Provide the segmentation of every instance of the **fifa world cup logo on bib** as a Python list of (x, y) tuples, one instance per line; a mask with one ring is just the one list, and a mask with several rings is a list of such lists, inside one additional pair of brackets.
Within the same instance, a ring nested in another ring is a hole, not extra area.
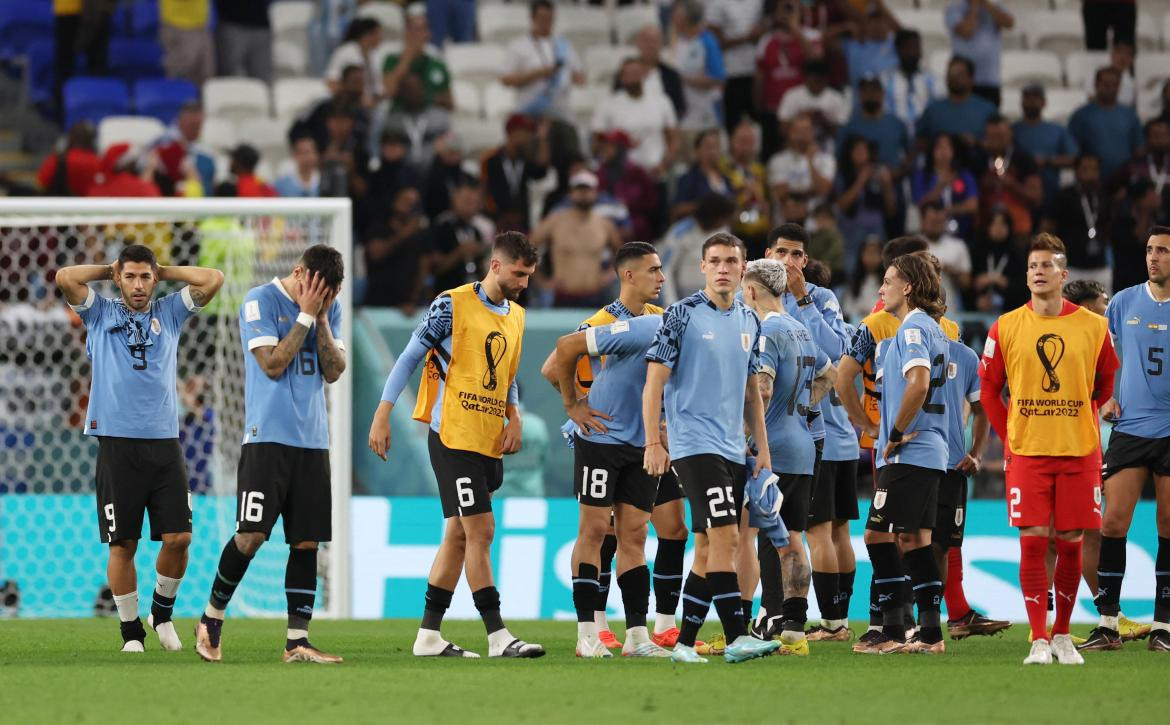
[(496, 368), (504, 356), (507, 349), (507, 341), (503, 334), (497, 331), (493, 331), (486, 336), (484, 345), (487, 370), (482, 381), (483, 388), (489, 391), (495, 391), (498, 386)]
[(1065, 352), (1065, 343), (1059, 334), (1049, 333), (1039, 337), (1036, 344), (1036, 351), (1044, 370), (1042, 385), (1043, 391), (1049, 393), (1059, 392), (1061, 386), (1056, 370)]

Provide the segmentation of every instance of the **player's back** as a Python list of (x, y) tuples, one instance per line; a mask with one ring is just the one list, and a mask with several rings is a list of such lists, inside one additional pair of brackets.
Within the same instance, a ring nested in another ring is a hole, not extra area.
[[(245, 422), (243, 443), (269, 442), (310, 449), (328, 449), (329, 441), (323, 377), (318, 363), (316, 328), (309, 330), (291, 363), (276, 378), (270, 378), (261, 367), (252, 350), (262, 347), (274, 347), (292, 330), (301, 309), (277, 279), (249, 290), (239, 313), (239, 325), (245, 363)], [(329, 313), (329, 322), (335, 338), (340, 345), (340, 302), (334, 301)]]
[(1118, 292), (1108, 305), (1107, 319), (1122, 365), (1117, 381), (1116, 397), (1121, 408), (1120, 418), (1113, 424), (1115, 431), (1146, 438), (1162, 438), (1170, 436), (1170, 372), (1165, 369), (1170, 348), (1170, 305), (1153, 300), (1146, 282)]
[[(879, 343), (877, 360), (881, 393), (881, 414), (876, 465), (881, 466), (887, 463), (903, 463), (944, 471), (948, 461), (947, 441), (949, 428), (943, 389), (949, 360), (948, 343), (939, 325), (921, 310), (913, 310), (905, 318), (893, 337)], [(903, 432), (917, 434), (899, 448), (891, 460), (885, 460), (881, 455), (889, 438), (890, 430), (898, 414), (907, 384), (904, 374), (916, 366), (927, 367), (930, 380), (927, 396), (921, 408)]]
[(948, 422), (948, 470), (953, 470), (965, 456), (967, 450), (965, 436), (966, 429), (965, 402), (973, 403), (979, 400), (980, 385), (978, 375), (979, 356), (963, 343), (948, 339), (949, 358), (946, 370), (946, 380), (943, 386), (943, 394)]
[(605, 355), (605, 365), (593, 381), (588, 394), (589, 406), (608, 415), (610, 420), (605, 421), (607, 433), (590, 433), (589, 440), (595, 443), (619, 443), (641, 447), (645, 444), (645, 437), (641, 406), (647, 366), (645, 354), (653, 342), (662, 320), (662, 316), (649, 314), (622, 320), (607, 325), (588, 328), (585, 332), (588, 349), (591, 355)]
[(799, 321), (787, 314), (771, 313), (761, 322), (761, 337), (763, 341), (761, 360), (761, 372), (773, 372), (772, 395), (765, 413), (765, 421), (768, 432), (768, 444), (772, 454), (773, 470), (782, 473), (811, 474), (815, 457), (813, 438), (808, 423), (812, 381), (818, 371), (817, 361), (827, 364), (827, 358), (816, 346), (809, 332)]
[[(819, 402), (820, 415), (818, 419), (822, 421), (826, 432), (822, 459), (832, 461), (856, 461), (860, 455), (858, 437), (857, 433), (840, 398), (833, 387)], [(852, 339), (856, 329), (853, 325), (845, 323), (847, 338)]]

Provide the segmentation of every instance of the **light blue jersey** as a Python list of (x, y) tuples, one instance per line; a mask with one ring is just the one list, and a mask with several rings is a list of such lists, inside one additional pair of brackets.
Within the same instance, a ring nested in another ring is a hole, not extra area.
[[(275, 346), (290, 333), (301, 311), (299, 305), (284, 288), (278, 277), (270, 282), (249, 290), (239, 311), (239, 327), (245, 362), (245, 419), (243, 443), (276, 443), (305, 449), (329, 449), (329, 434), (323, 378), (317, 356), (317, 329), (310, 329), (291, 363), (276, 379), (270, 378), (261, 367), (253, 351), (259, 348)], [(341, 304), (335, 299), (327, 315), (332, 334), (339, 347), (345, 349), (341, 336)]]
[(755, 313), (740, 302), (734, 301), (729, 309), (720, 311), (704, 292), (700, 291), (670, 306), (666, 311), (655, 341), (646, 355), (646, 361), (661, 363), (672, 370), (663, 392), (671, 458), (677, 459), (700, 454), (718, 455), (733, 463), (744, 463), (746, 450), (743, 428), (743, 413), (747, 377), (757, 373), (759, 366), (760, 322)]
[[(857, 461), (860, 455), (857, 432), (852, 424), (844, 407), (834, 388), (830, 388), (828, 394), (820, 401), (819, 406), (822, 414), (820, 417), (826, 429), (826, 434), (822, 460), (831, 461)], [(846, 339), (852, 339), (855, 330), (852, 325), (845, 324)]]
[(815, 460), (815, 446), (808, 422), (813, 379), (831, 364), (828, 358), (813, 341), (807, 329), (790, 314), (773, 312), (766, 315), (761, 325), (762, 350), (760, 362), (760, 371), (773, 377), (773, 391), (765, 415), (773, 471), (788, 474), (813, 475)]
[(605, 422), (608, 433), (591, 432), (587, 438), (590, 442), (605, 444), (624, 444), (642, 448), (645, 444), (645, 433), (642, 412), (642, 392), (645, 386), (647, 364), (644, 355), (654, 342), (662, 320), (661, 315), (643, 315), (603, 326), (587, 328), (585, 332), (588, 353), (593, 359), (605, 355), (605, 365), (597, 374), (589, 390), (588, 399), (590, 407), (611, 416), (611, 420)]
[(85, 435), (146, 439), (178, 438), (177, 376), (177, 350), (182, 324), (198, 309), (186, 288), (152, 301), (148, 310), (138, 314), (130, 311), (121, 300), (101, 297), (91, 288), (83, 304), (71, 306), (87, 327), (86, 352), (91, 361), (91, 388), (84, 428)]
[(1170, 371), (1167, 367), (1170, 362), (1170, 302), (1157, 302), (1150, 292), (1147, 282), (1119, 291), (1109, 303), (1106, 315), (1116, 351), (1122, 362), (1116, 378), (1116, 397), (1121, 408), (1120, 418), (1114, 422), (1113, 430), (1138, 437), (1155, 439), (1170, 437)]
[[(949, 429), (944, 388), (949, 360), (948, 342), (937, 323), (921, 310), (914, 309), (903, 320), (894, 337), (880, 342), (877, 348), (878, 383), (881, 387), (881, 411), (875, 465), (881, 467), (888, 463), (910, 464), (941, 471), (947, 470), (948, 454), (947, 442)], [(930, 387), (922, 408), (903, 432), (918, 434), (898, 448), (891, 460), (885, 460), (882, 454), (887, 444), (890, 430), (899, 411), (906, 386), (905, 375), (915, 367), (927, 368), (930, 373)]]
[(964, 413), (964, 402), (974, 403), (980, 400), (979, 356), (962, 342), (948, 341), (949, 359), (947, 370), (947, 379), (943, 387), (948, 423), (948, 470), (954, 470), (967, 454), (965, 435), (967, 426), (967, 419)]
[[(786, 310), (805, 326), (815, 343), (828, 358), (833, 361), (838, 360), (845, 350), (849, 339), (845, 323), (837, 297), (831, 290), (806, 282), (806, 293), (813, 302), (802, 307), (798, 305), (798, 301), (787, 289), (781, 296), (781, 300)], [(828, 434), (827, 423), (823, 415), (826, 403), (822, 401), (812, 408), (814, 414), (810, 422), (810, 428), (814, 441), (827, 441)]]

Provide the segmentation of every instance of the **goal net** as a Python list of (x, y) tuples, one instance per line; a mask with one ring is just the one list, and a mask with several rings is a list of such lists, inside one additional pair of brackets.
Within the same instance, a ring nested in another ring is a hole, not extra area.
[[(244, 419), (244, 355), (238, 329), (238, 309), (248, 289), (288, 274), (304, 248), (321, 242), (337, 247), (344, 256), (347, 279), (341, 290), (344, 342), (350, 343), (352, 246), (349, 200), (209, 199), (0, 199), (0, 590), (7, 592), (0, 614), (27, 616), (86, 616), (102, 609), (99, 594), (105, 583), (106, 550), (99, 538), (94, 490), (95, 440), (82, 434), (90, 376), (83, 323), (65, 304), (54, 282), (55, 271), (67, 265), (111, 263), (126, 244), (139, 242), (153, 249), (161, 265), (199, 265), (222, 269), (226, 280), (217, 297), (185, 326), (178, 353), (180, 432), (192, 496), (194, 533), (189, 566), (177, 600), (176, 616), (197, 616), (202, 610), (222, 547), (236, 527), (236, 476)], [(317, 611), (333, 617), (349, 615), (348, 521), (351, 487), (351, 373), (326, 388), (330, 419), (334, 541), (320, 549)], [(230, 616), (281, 616), (285, 613), (284, 578), (287, 549), (279, 522), (232, 600)], [(146, 521), (137, 557), (140, 602), (148, 602), (155, 580), (153, 562), (159, 546), (150, 541)], [(116, 296), (112, 282), (99, 285), (98, 294)], [(162, 283), (158, 296), (175, 288)]]

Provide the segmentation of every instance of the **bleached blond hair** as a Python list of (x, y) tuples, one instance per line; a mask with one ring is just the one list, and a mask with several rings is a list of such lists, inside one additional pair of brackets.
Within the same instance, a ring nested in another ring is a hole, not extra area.
[(787, 286), (787, 274), (785, 264), (777, 260), (764, 258), (748, 262), (743, 280), (756, 283), (772, 294), (778, 297), (782, 295)]

